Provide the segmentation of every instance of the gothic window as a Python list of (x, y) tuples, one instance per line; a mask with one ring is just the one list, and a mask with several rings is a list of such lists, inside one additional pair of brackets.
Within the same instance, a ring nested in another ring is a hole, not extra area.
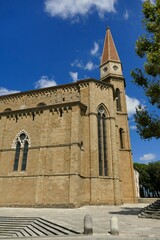
[(98, 119), (98, 149), (99, 167), (99, 175), (102, 176), (107, 176), (108, 174), (107, 157), (107, 143), (106, 126), (106, 114), (104, 108), (101, 106), (98, 110), (97, 121)]
[(117, 87), (116, 92), (116, 105), (117, 111), (121, 111), (121, 102), (120, 95), (120, 91)]
[(22, 162), (21, 170), (24, 171), (26, 170), (27, 161), (28, 147), (28, 142), (26, 141), (24, 145), (23, 153)]
[(17, 142), (16, 147), (15, 157), (14, 162), (14, 171), (17, 171), (18, 170), (18, 166), (20, 153), (20, 142)]
[(119, 130), (119, 132), (120, 144), (120, 148), (123, 149), (124, 149), (124, 131), (121, 127)]
[[(14, 161), (14, 165), (13, 169), (14, 171), (18, 171), (19, 165), (20, 163), (21, 165), (21, 171), (25, 171), (26, 169), (27, 163), (27, 159), (29, 143), (29, 139), (27, 134), (23, 131), (21, 131), (19, 135), (16, 138), (14, 145), (16, 145), (15, 157)], [(21, 159), (21, 163), (20, 161)]]

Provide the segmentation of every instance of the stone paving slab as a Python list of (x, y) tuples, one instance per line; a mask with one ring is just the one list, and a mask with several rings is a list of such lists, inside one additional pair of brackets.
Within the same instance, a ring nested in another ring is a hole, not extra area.
[[(52, 222), (81, 233), (81, 235), (56, 236), (48, 237), (38, 237), (26, 238), (29, 240), (40, 239), (51, 240), (65, 240), (63, 239), (72, 240), (101, 240), (105, 239), (120, 240), (149, 240), (160, 240), (160, 220), (156, 219), (148, 219), (138, 218), (138, 214), (141, 209), (147, 205), (145, 204), (126, 204), (119, 206), (87, 206), (75, 209), (69, 209), (47, 208), (0, 208), (0, 217), (40, 217)], [(84, 216), (88, 213), (92, 218), (93, 226), (93, 230), (94, 234), (91, 236), (86, 236), (82, 234), (84, 229), (83, 224)], [(110, 228), (110, 220), (112, 216), (117, 216), (119, 223), (120, 234), (117, 236), (113, 236), (109, 234)], [(24, 238), (18, 238), (19, 240), (24, 240)], [(11, 238), (7, 238), (4, 239), (11, 239)], [(13, 239), (18, 239), (16, 238), (12, 238)]]

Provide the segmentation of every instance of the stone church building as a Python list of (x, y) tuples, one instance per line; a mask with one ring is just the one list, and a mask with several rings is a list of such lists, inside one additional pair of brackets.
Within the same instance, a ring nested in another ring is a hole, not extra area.
[(56, 207), (78, 207), (84, 205), (119, 204), (126, 203), (132, 203), (136, 202), (135, 191), (134, 176), (130, 143), (125, 92), (125, 80), (122, 73), (122, 66), (110, 30), (107, 28), (100, 67), (100, 80), (90, 79), (81, 80), (73, 83), (1, 96), (0, 97), (0, 206)]

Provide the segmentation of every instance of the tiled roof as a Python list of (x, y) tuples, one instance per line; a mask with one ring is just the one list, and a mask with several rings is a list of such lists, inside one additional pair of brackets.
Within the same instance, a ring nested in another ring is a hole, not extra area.
[(101, 64), (103, 64), (108, 61), (111, 60), (115, 61), (119, 61), (120, 63), (120, 60), (115, 46), (112, 36), (110, 29), (108, 28), (106, 32), (106, 34), (104, 44), (103, 51), (102, 55)]

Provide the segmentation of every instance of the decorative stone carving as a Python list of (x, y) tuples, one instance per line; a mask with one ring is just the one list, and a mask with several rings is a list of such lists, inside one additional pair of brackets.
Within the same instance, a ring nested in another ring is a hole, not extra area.
[[(19, 141), (21, 145), (21, 148), (25, 147), (24, 146), (25, 141), (29, 142), (28, 143), (28, 147), (32, 146), (31, 145), (31, 143), (30, 138), (28, 134), (25, 130), (21, 130), (16, 136), (14, 140), (13, 139), (12, 147), (13, 149), (17, 149), (16, 148), (17, 141)], [(20, 137), (23, 133), (24, 135), (24, 139), (21, 139)]]

